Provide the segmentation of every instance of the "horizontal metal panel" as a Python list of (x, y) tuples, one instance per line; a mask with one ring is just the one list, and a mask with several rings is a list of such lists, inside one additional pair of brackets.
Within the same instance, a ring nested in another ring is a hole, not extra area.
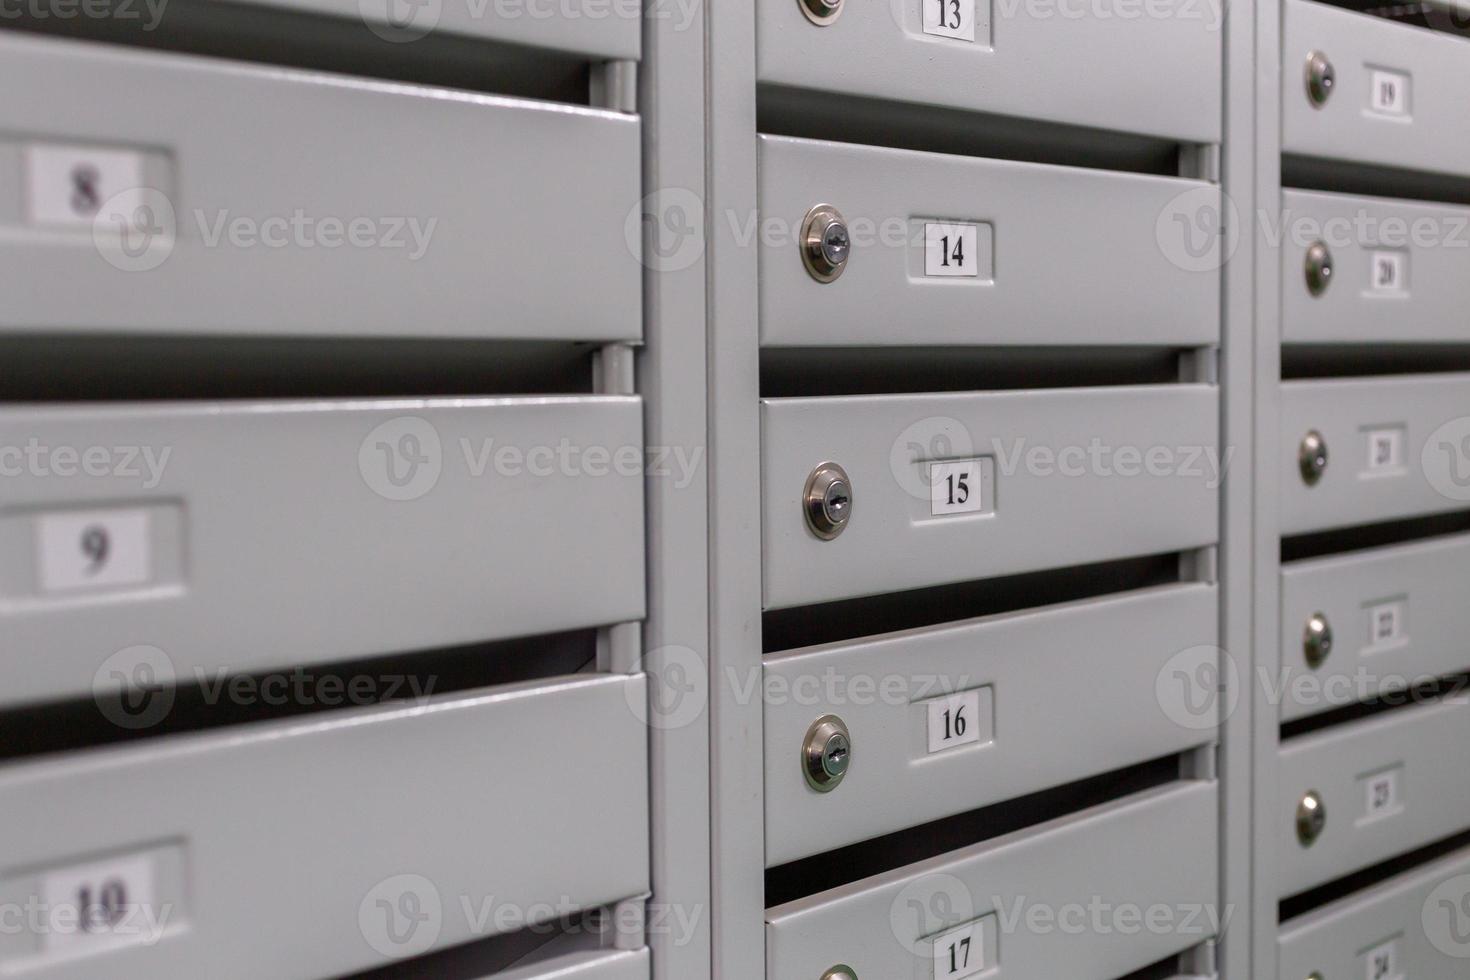
[(0, 289), (7, 295), (0, 330), (34, 331), (633, 340), (641, 334), (641, 271), (635, 234), (630, 245), (624, 224), (641, 195), (638, 118), (599, 110), (24, 35), (0, 37), (0, 172), (16, 177), (0, 210)]
[[(1296, 894), (1470, 827), (1470, 785), (1463, 777), (1465, 745), (1470, 738), (1470, 701), (1461, 694), (1442, 703), (1404, 707), (1376, 718), (1345, 724), (1285, 742), (1280, 751), (1278, 809), (1278, 885), (1281, 896)], [(1305, 846), (1297, 836), (1298, 804), (1309, 791), (1319, 794), (1326, 820), (1314, 842)]]
[[(1462, 534), (1440, 539), (1283, 564), (1281, 575), (1281, 674), (1279, 680), (1282, 720), (1291, 720), (1367, 699), (1380, 692), (1402, 690), (1419, 682), (1470, 668), (1470, 607), (1465, 603), (1463, 584), (1470, 576), (1470, 535)], [(1310, 665), (1305, 643), (1308, 621), (1319, 615), (1331, 631), (1331, 649), (1315, 668)]]
[(1283, 925), (1278, 942), (1281, 978), (1309, 977), (1314, 974), (1330, 980), (1355, 977), (1449, 977), (1463, 975), (1465, 957), (1470, 954), (1470, 938), (1465, 931), (1465, 910), (1470, 907), (1470, 852), (1462, 851), (1339, 900)]
[(0, 774), (1, 891), (16, 908), (77, 901), (91, 880), (125, 883), (131, 901), (151, 916), (149, 923), (69, 935), (56, 926), (8, 930), (0, 938), (0, 961), (6, 970), (49, 980), (107, 977), (318, 978), (363, 969), (643, 894), (648, 886), (646, 728), (639, 718), (646, 678), (591, 677), (454, 695), (406, 707), (357, 710), (12, 765)]
[[(1280, 439), (1280, 525), (1283, 533), (1292, 534), (1463, 509), (1470, 493), (1470, 373), (1329, 380), (1292, 381), (1281, 384)], [(1316, 483), (1309, 483), (1299, 462), (1304, 438), (1312, 431), (1321, 435), (1327, 450), (1327, 463)]]
[[(1463, 92), (1470, 87), (1470, 47), (1465, 39), (1373, 17), (1310, 0), (1289, 0), (1284, 4), (1282, 144), (1285, 152), (1399, 168), (1464, 175), (1470, 172), (1470, 130), (1464, 126)], [(1331, 62), (1336, 76), (1332, 93), (1322, 107), (1313, 106), (1307, 91), (1307, 59), (1311, 52), (1320, 52)], [(1394, 101), (1381, 101), (1385, 81), (1395, 86)]]
[[(1201, 182), (763, 135), (760, 158), (760, 206), (763, 222), (787, 233), (761, 236), (761, 340), (774, 346), (844, 346), (978, 344), (1150, 344), (1185, 347), (1215, 344), (1219, 335), (1219, 242), (1205, 235), (1193, 256), (1159, 231), (1171, 210), (1219, 209), (1219, 187)], [(798, 244), (804, 218), (809, 209), (825, 202), (846, 217), (853, 242), (846, 268), (836, 281), (823, 284), (807, 273)], [(963, 263), (926, 267), (926, 253), (949, 247)], [(946, 233), (958, 242), (961, 226), (974, 229), (964, 247), (939, 241)]]
[[(976, 619), (969, 622), (799, 650), (768, 658), (765, 667), (766, 863), (775, 865), (1214, 741), (1218, 702), (1174, 687), (1176, 669), (1191, 677), (1196, 669), (1217, 659), (1217, 598), (1214, 586), (1191, 584), (1151, 589), (1123, 596)], [(808, 787), (799, 759), (809, 725), (828, 712), (840, 717), (851, 733), (851, 763), (841, 783), (825, 794)]]
[[(847, 2), (834, 22), (820, 27), (808, 20), (798, 0), (756, 0), (758, 80), (789, 87), (1014, 116), (1198, 142), (1218, 142), (1221, 132), (1222, 25), (1224, 5), (1216, 0), (1174, 0), (1146, 5), (1103, 1), (1086, 3), (1011, 0), (944, 4), (944, 21), (959, 28), (948, 37), (929, 32), (940, 28), (940, 5), (932, 2), (904, 4)], [(1083, 72), (1066, 71), (1066, 66), (1086, 66)]]
[(640, 51), (641, 8), (630, 0), (440, 0), (418, 5), (401, 5), (389, 0), (232, 0), (362, 22), (390, 43), (406, 43), (431, 34), (451, 34), (614, 59), (637, 59)]
[(536, 398), (118, 404), (0, 410), (0, 660), (5, 704), (90, 694), (117, 654), (144, 646), (154, 651), (149, 663), (183, 681), (641, 619), (644, 604), (641, 403), (631, 396)]
[[(1218, 455), (1217, 390), (1204, 384), (931, 394), (768, 399), (763, 402), (764, 598), (770, 609), (1210, 545), (1217, 540)], [(810, 474), (824, 460), (839, 463), (850, 476), (852, 501), (849, 524), (835, 540), (822, 540), (807, 526), (802, 497)], [(968, 461), (971, 470), (960, 511), (943, 513), (944, 461)]]
[[(1214, 783), (1195, 782), (1159, 789), (767, 910), (767, 975), (774, 980), (814, 980), (836, 964), (847, 964), (857, 976), (901, 980), (936, 977), (934, 939), (972, 923), (977, 927), (971, 947), (987, 975), (997, 967), (1006, 980), (1112, 980), (1214, 937), (1218, 926), (1217, 793)], [(1157, 910), (1147, 927), (1137, 919), (1141, 910)]]
[[(1470, 208), (1430, 205), (1385, 199), (1287, 190), (1283, 195), (1283, 298), (1282, 337), (1287, 343), (1434, 342), (1463, 342), (1470, 339), (1464, 312), (1470, 303)], [(1328, 245), (1333, 268), (1330, 286), (1314, 297), (1307, 284), (1306, 257), (1308, 248), (1319, 242)]]
[(650, 954), (647, 949), (632, 951), (587, 951), (547, 958), (487, 975), (483, 980), (648, 980), (651, 976)]

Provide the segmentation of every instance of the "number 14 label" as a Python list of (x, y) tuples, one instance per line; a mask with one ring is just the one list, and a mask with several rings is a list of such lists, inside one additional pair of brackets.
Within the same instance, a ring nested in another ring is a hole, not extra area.
[(974, 224), (925, 222), (925, 234), (924, 273), (926, 277), (977, 277), (979, 273), (979, 226)]
[(976, 29), (974, 0), (922, 0), (922, 27), (925, 34), (951, 38), (974, 42)]

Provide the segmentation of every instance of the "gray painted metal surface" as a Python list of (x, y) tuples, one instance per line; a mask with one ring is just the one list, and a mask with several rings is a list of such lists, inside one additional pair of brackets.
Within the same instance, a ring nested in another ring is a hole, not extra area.
[[(113, 654), (142, 644), (156, 649), (183, 683), (222, 672), (239, 673), (618, 623), (641, 618), (644, 609), (641, 401), (635, 397), (571, 397), (148, 403), (12, 408), (0, 412), (0, 445), (18, 448), (6, 461), (17, 471), (0, 483), (0, 538), (6, 545), (0, 572), (0, 653), (8, 670), (2, 701), (11, 704), (60, 697), (89, 697)], [(88, 557), (89, 534), (106, 534), (103, 560)], [(623, 469), (605, 463), (601, 453), (623, 454)], [(42, 452), (21, 457), (29, 444)]]
[[(1282, 196), (1283, 341), (1289, 343), (1355, 343), (1466, 342), (1470, 336), (1464, 312), (1470, 305), (1470, 209), (1380, 198), (1286, 190)], [(1321, 295), (1313, 296), (1306, 284), (1305, 253), (1314, 241), (1327, 241), (1333, 259), (1333, 282)]]
[[(1182, 216), (1219, 206), (1219, 187), (1204, 182), (763, 135), (760, 152), (760, 217), (785, 234), (762, 237), (761, 337), (767, 346), (871, 346), (971, 344), (1059, 345), (1150, 344), (1181, 347), (1213, 345), (1219, 337), (1219, 240), (1206, 236), (1198, 254), (1172, 254), (1161, 246), (1160, 222), (1170, 231), (1171, 210)], [(854, 241), (847, 267), (835, 282), (821, 284), (804, 269), (798, 239), (806, 211), (820, 202), (832, 205), (847, 219)], [(973, 257), (963, 254), (974, 276), (955, 276), (951, 265), (926, 274), (926, 240), (948, 234), (953, 250), (957, 225), (974, 225)], [(929, 225), (943, 226), (926, 237)]]
[(388, 0), (230, 0), (366, 22), (391, 43), (408, 43), (433, 31), (615, 59), (637, 59), (640, 52), (641, 4), (634, 2), (600, 2), (596, 0), (558, 0), (554, 3), (534, 0), (442, 0), (417, 7)]
[[(28, 174), (24, 191), (13, 184), (0, 212), (0, 288), (8, 297), (0, 322), (9, 331), (104, 332), (633, 340), (641, 335), (640, 269), (636, 235), (630, 245), (624, 226), (640, 197), (638, 117), (594, 109), (30, 36), (0, 37), (0, 119), (3, 172)], [(97, 169), (96, 207), (69, 212), (71, 160)], [(372, 119), (372, 127), (343, 125), (350, 119)]]
[[(1470, 735), (1470, 700), (1460, 695), (1440, 703), (1399, 708), (1377, 718), (1343, 724), (1284, 742), (1280, 752), (1276, 831), (1278, 862), (1276, 878), (1280, 896), (1290, 896), (1464, 830), (1466, 814), (1470, 812), (1470, 784), (1463, 778), (1464, 746)], [(1299, 799), (1311, 789), (1320, 794), (1327, 820), (1320, 836), (1308, 847), (1297, 840), (1295, 815)]]
[[(1434, 374), (1421, 376), (1398, 375), (1367, 378), (1289, 381), (1282, 384), (1278, 428), (1280, 529), (1285, 535), (1462, 509), (1470, 495), (1470, 474), (1461, 472), (1460, 439), (1470, 433), (1470, 374)], [(1313, 429), (1323, 436), (1328, 450), (1328, 465), (1315, 486), (1304, 481), (1297, 461), (1302, 438)]]
[[(360, 709), (11, 765), (0, 776), (0, 836), (4, 841), (0, 887), (8, 901), (37, 903), (76, 867), (115, 867), (133, 859), (149, 863), (151, 903), (163, 930), (94, 950), (61, 945), (57, 935), (27, 929), (0, 937), (0, 960), (8, 969), (46, 979), (110, 977), (320, 978), (380, 965), (391, 959), (503, 932), (511, 922), (529, 924), (643, 894), (648, 885), (645, 677), (572, 678), (447, 696), (403, 707)], [(418, 915), (417, 926), (385, 914)]]
[(937, 25), (937, 3), (847, 3), (837, 19), (823, 28), (809, 22), (797, 0), (756, 0), (758, 80), (770, 84), (1037, 119), (1103, 129), (1129, 131), (1199, 143), (1217, 142), (1221, 131), (1222, 4), (1211, 0), (1168, 0), (1143, 9), (1110, 4), (1057, 4), (1019, 0), (955, 5), (962, 22), (974, 19), (973, 41), (924, 33), (924, 18)]
[(1470, 892), (1470, 854), (1463, 850), (1333, 902), (1284, 924), (1279, 940), (1280, 975), (1285, 978), (1309, 977), (1315, 970), (1321, 977), (1449, 977), (1463, 975), (1465, 952), (1470, 952), (1464, 939), (1464, 896)]
[[(1052, 980), (1062, 976), (1088, 980), (1111, 980), (1211, 938), (1210, 912), (1218, 901), (1216, 786), (1209, 782), (1188, 782), (1154, 790), (768, 910), (768, 977), (772, 980), (811, 980), (838, 963), (850, 966), (858, 977), (917, 979), (935, 976), (934, 937), (974, 921), (984, 932), (975, 944), (1007, 980)], [(1129, 904), (1170, 909), (1174, 914), (1169, 929), (1028, 928), (1028, 910), (1041, 907), (1062, 916), (1091, 902), (1112, 909)], [(1186, 908), (1200, 913), (1184, 923)]]
[[(1211, 699), (1196, 705), (1174, 698), (1172, 668), (1191, 671), (1200, 661), (1178, 656), (1191, 647), (1216, 647), (1218, 602), (1215, 587), (1190, 583), (1002, 615), (786, 652), (766, 658), (765, 679), (767, 862), (774, 865), (1214, 741), (1221, 706)], [(822, 794), (807, 786), (798, 756), (809, 724), (828, 711), (839, 715), (852, 733), (852, 764), (837, 788)], [(958, 712), (966, 731), (933, 744), (930, 738), (930, 710)], [(953, 695), (965, 692), (975, 695), (968, 706)]]
[[(1217, 390), (1209, 385), (1177, 385), (818, 398), (771, 398), (762, 402), (765, 606), (776, 608), (1125, 557), (1196, 548), (1216, 542), (1219, 503), (1209, 455), (1218, 447)], [(852, 479), (851, 524), (833, 541), (822, 541), (805, 526), (802, 491), (813, 467), (828, 459), (844, 466)], [(935, 517), (932, 461), (976, 459), (978, 510)], [(1155, 448), (1170, 461), (1146, 470), (1142, 461)]]
[(651, 959), (648, 949), (631, 951), (609, 951), (603, 952), (587, 951), (549, 958), (544, 962), (530, 963), (488, 975), (483, 980), (577, 980), (647, 980), (651, 975)]
[[(1372, 17), (1309, 0), (1283, 0), (1284, 15), (1281, 150), (1287, 153), (1351, 161), (1387, 167), (1465, 175), (1470, 172), (1470, 131), (1464, 124), (1463, 93), (1470, 84), (1470, 40)], [(1307, 55), (1315, 50), (1326, 54), (1336, 71), (1335, 91), (1323, 106), (1315, 107), (1308, 98), (1305, 76)], [(1375, 72), (1400, 77), (1402, 112), (1376, 111), (1374, 105)]]
[[(1424, 541), (1286, 563), (1281, 573), (1281, 673), (1278, 679), (1283, 722), (1311, 715), (1470, 668), (1470, 609), (1464, 600), (1464, 583), (1470, 575), (1470, 535), (1461, 534)], [(1309, 665), (1304, 650), (1305, 623), (1317, 613), (1324, 616), (1333, 630), (1332, 652), (1315, 669)]]

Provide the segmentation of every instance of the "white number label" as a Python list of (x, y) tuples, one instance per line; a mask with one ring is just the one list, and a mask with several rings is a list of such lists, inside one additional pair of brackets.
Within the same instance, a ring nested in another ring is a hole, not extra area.
[(149, 514), (145, 509), (70, 512), (43, 515), (36, 521), (39, 583), (42, 592), (58, 592), (139, 585), (148, 582), (151, 573)]
[(156, 903), (154, 861), (149, 856), (133, 856), (66, 868), (43, 875), (40, 881), (40, 899), (49, 913), (43, 943), (47, 953), (70, 953), (106, 945), (156, 941), (164, 924)]
[(981, 708), (979, 691), (968, 691), (935, 699), (928, 702), (928, 750), (931, 754), (955, 747), (978, 742), (981, 737)]
[[(125, 195), (114, 202), (110, 211), (130, 215), (143, 204), (144, 157), (139, 153), (111, 148), (88, 146), (33, 145), (26, 147), (24, 156), (27, 175), (28, 216), (31, 224), (72, 227), (90, 227), (104, 203), (118, 195)], [(136, 201), (128, 200), (129, 195), (136, 196)]]
[(966, 513), (980, 512), (986, 509), (984, 505), (981, 462), (979, 459), (930, 463), (931, 503), (931, 516), (941, 516)]
[(976, 28), (974, 0), (922, 0), (922, 30), (927, 34), (974, 42)]
[(974, 224), (942, 223), (925, 223), (925, 277), (978, 277), (980, 272), (979, 265), (979, 226)]
[(1368, 469), (1372, 471), (1402, 468), (1402, 433), (1397, 428), (1368, 432)]
[(1368, 951), (1366, 958), (1366, 980), (1391, 980), (1398, 976), (1396, 950), (1396, 942), (1390, 941)]
[(1386, 251), (1372, 253), (1371, 290), (1375, 292), (1401, 292), (1404, 288), (1407, 257), (1403, 252)]
[(1372, 607), (1369, 612), (1370, 626), (1370, 646), (1383, 646), (1397, 642), (1402, 636), (1402, 603), (1391, 602)]
[(1370, 107), (1377, 112), (1390, 115), (1407, 115), (1409, 108), (1409, 77), (1400, 73), (1384, 71), (1373, 71), (1371, 75), (1371, 84)]
[(983, 925), (978, 920), (934, 938), (934, 980), (958, 980), (975, 975), (985, 970), (983, 943)]
[(1390, 771), (1370, 777), (1366, 784), (1366, 800), (1367, 816), (1371, 818), (1383, 815), (1398, 808), (1399, 802), (1397, 786), (1397, 771)]

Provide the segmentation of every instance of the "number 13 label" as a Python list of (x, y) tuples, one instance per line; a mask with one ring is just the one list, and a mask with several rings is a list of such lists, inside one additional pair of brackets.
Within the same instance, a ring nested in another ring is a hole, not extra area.
[(922, 0), (922, 25), (924, 33), (937, 36), (953, 38), (973, 42), (975, 38), (975, 11), (974, 0)]

